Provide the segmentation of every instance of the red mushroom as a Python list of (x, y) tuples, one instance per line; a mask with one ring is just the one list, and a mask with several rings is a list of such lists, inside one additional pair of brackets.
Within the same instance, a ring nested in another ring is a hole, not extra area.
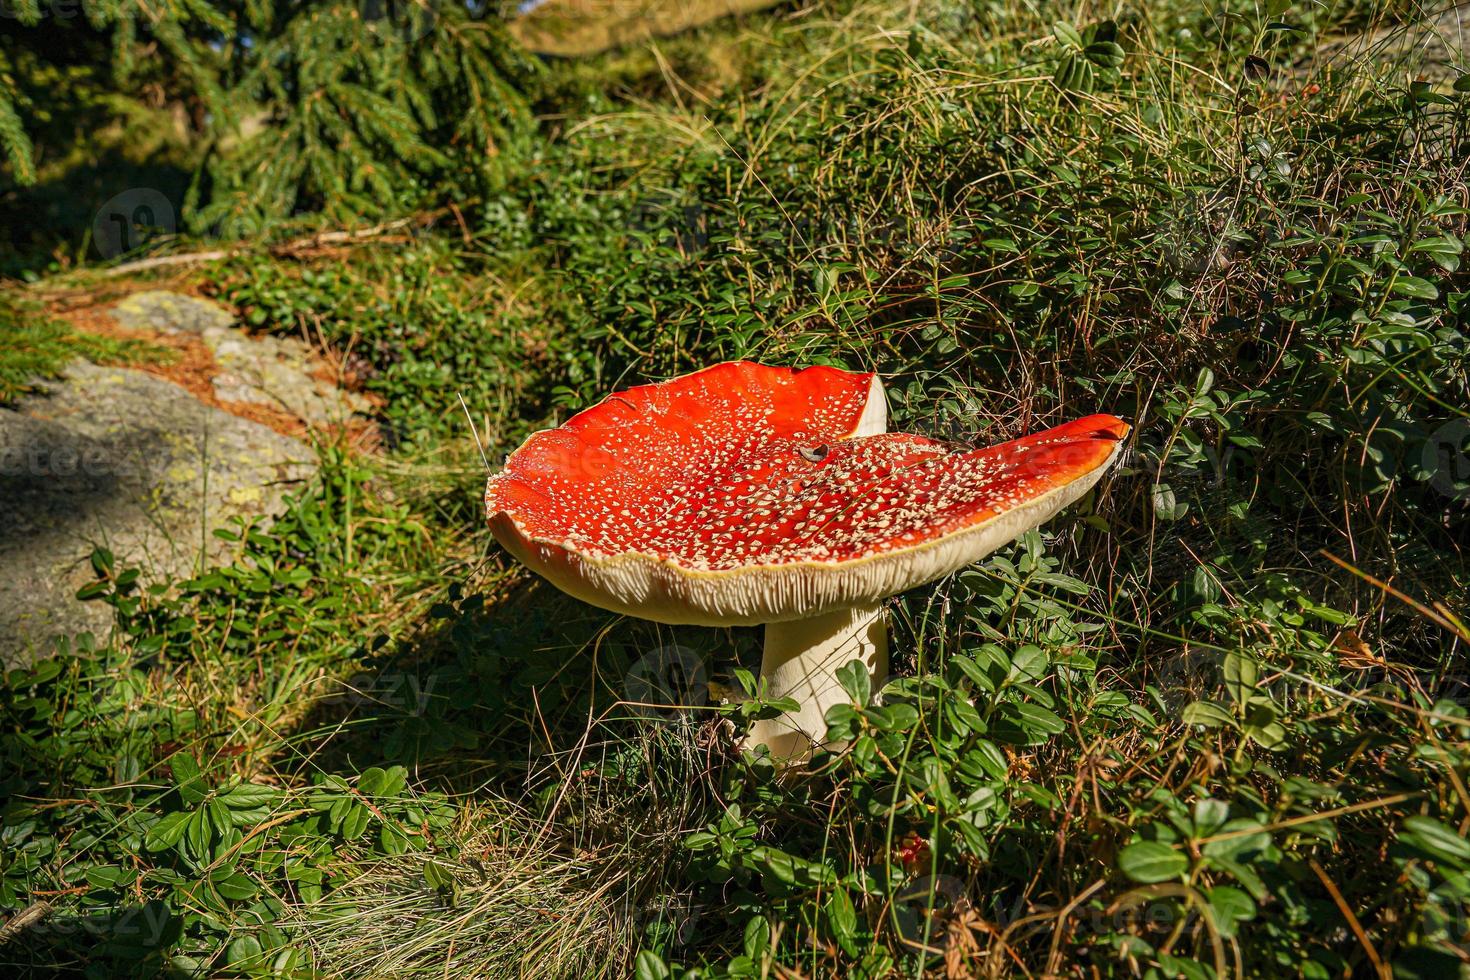
[(763, 673), (772, 697), (793, 697), (799, 710), (756, 725), (751, 738), (784, 759), (803, 756), (825, 732), (825, 710), (846, 698), (833, 672), (857, 658), (878, 678), (887, 672), (887, 644), (881, 600), (959, 569), (1043, 522), (1088, 491), (1116, 456), (1130, 427), (1113, 416), (1095, 415), (989, 449), (963, 450), (920, 436), (884, 433), (887, 413), (878, 377), (819, 366), (800, 370), (734, 362), (613, 395), (558, 428), (533, 434), (488, 483), (485, 505), (493, 534), (510, 553), (565, 591), (601, 608), (669, 624), (766, 625)]

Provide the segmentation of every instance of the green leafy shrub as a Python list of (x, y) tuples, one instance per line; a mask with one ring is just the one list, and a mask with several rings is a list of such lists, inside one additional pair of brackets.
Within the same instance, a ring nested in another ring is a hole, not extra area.
[(460, 398), (469, 406), (483, 437), (503, 448), (535, 422), (562, 363), (576, 357), (557, 322), (557, 298), (536, 296), (545, 287), (532, 282), (529, 296), (493, 275), (475, 277), (455, 258), (446, 242), (429, 241), (405, 250), (387, 248), (358, 254), (351, 263), (298, 268), (263, 259), (234, 264), (214, 274), (221, 297), (238, 308), (246, 324), (257, 328), (310, 336), (340, 353), (345, 369), (369, 392), (381, 398), (389, 445), (424, 445), (451, 432), (467, 434)]
[[(357, 357), (400, 447), (371, 480), (333, 476), (296, 517), (246, 535), (250, 558), (167, 597), (138, 596), (108, 570), (97, 589), (124, 613), (121, 639), (96, 657), (149, 711), (96, 680), (13, 679), (6, 748), (22, 775), (6, 818), (7, 904), (74, 885), (67, 868), (122, 865), (142, 874), (135, 899), (164, 903), (180, 923), (149, 952), (248, 973), (292, 969), (710, 977), (1064, 974), (1166, 976), (1452, 975), (1466, 963), (1466, 845), (1465, 528), (1465, 86), (1412, 84), (1386, 67), (1315, 64), (1324, 35), (1383, 24), (1401, 5), (1190, 5), (1159, 1), (1121, 7), (1112, 22), (1000, 3), (845, 8), (739, 34), (713, 32), (552, 72), (533, 158), (451, 233), (326, 261), (247, 260), (214, 270), (219, 291), (261, 329), (308, 331), (346, 358)], [(894, 678), (844, 672), (850, 701), (827, 716), (837, 745), (798, 779), (731, 745), (754, 715), (755, 631), (674, 629), (610, 618), (483, 556), (478, 465), (445, 464), (461, 391), (495, 451), (621, 385), (736, 357), (881, 369), (897, 425), (963, 442), (996, 440), (1095, 409), (1127, 414), (1137, 432), (1124, 466), (1069, 514), (968, 571), (890, 602)], [(673, 652), (688, 676), (663, 704), (632, 689)], [(121, 963), (120, 953), (32, 940), (24, 953)], [(254, 734), (237, 772), (207, 761), (237, 728)], [(228, 802), (247, 783), (276, 793), (270, 818)], [(717, 78), (716, 58), (740, 65), (740, 83), (688, 91), (678, 80)], [(197, 863), (250, 838), (275, 857)], [(102, 741), (123, 745), (139, 770), (107, 775)], [(536, 951), (593, 950), (588, 958), (513, 959), (516, 939)], [(172, 767), (173, 741), (190, 745), (201, 775)], [(97, 698), (132, 729), (71, 706)], [(76, 786), (109, 786), (96, 806), (72, 803)], [(504, 796), (526, 808), (497, 838)], [(388, 926), (359, 908), (392, 902)]]

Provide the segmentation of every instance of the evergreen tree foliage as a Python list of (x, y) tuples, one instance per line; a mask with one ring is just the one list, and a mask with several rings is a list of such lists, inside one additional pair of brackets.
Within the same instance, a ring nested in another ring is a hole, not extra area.
[[(389, 214), (443, 198), (464, 199), (492, 192), (531, 121), (523, 88), (538, 66), (505, 35), (499, 5), (440, 0), (0, 0), (0, 197), (32, 183), (63, 179), (65, 168), (55, 164), (88, 136), (139, 109), (163, 110), (187, 147), (192, 178), (184, 210), (194, 230), (233, 236), (256, 233), (292, 216), (317, 213), (332, 221)], [(85, 120), (72, 111), (85, 90), (98, 93)]]
[(34, 152), (32, 144), (19, 117), (13, 93), (16, 87), (14, 72), (4, 52), (0, 50), (0, 148), (8, 159), (9, 167), (17, 182), (25, 186), (35, 181)]

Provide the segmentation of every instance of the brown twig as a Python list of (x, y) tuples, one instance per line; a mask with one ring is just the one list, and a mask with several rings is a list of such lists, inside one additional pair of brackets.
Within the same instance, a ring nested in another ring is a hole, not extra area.
[(31, 904), (5, 922), (0, 928), (0, 945), (4, 944), (28, 928), (43, 921), (51, 914), (53, 907), (51, 902), (43, 900)]
[[(278, 257), (289, 257), (331, 246), (352, 245), (379, 238), (387, 234), (413, 225), (426, 226), (449, 214), (459, 215), (457, 209), (451, 206), (351, 231), (344, 230), (321, 232), (277, 245), (263, 247), (268, 254)], [(247, 244), (229, 248), (151, 257), (123, 263), (103, 271), (104, 275), (110, 277), (124, 275), (159, 268), (216, 261), (232, 258), (262, 248), (257, 244)]]
[(1389, 806), (1424, 795), (1422, 792), (1405, 792), (1320, 812), (1301, 815), (1266, 824), (1208, 836), (1195, 842), (1199, 846), (1218, 841), (1236, 839), (1262, 833), (1271, 833), (1292, 827), (1334, 818), (1352, 813)]
[(1054, 924), (1051, 946), (1048, 956), (1046, 971), (1047, 975), (1056, 975), (1060, 966), (1061, 945), (1063, 934), (1063, 924), (1073, 911), (1107, 883), (1107, 879), (1103, 878), (1096, 881), (1081, 892), (1061, 909)]
[[(1156, 896), (1168, 896), (1182, 899), (1197, 911), (1210, 941), (1217, 977), (1227, 978), (1223, 945), (1212, 907), (1200, 892), (1192, 886), (1169, 882), (1164, 882), (1135, 888), (1119, 896), (1105, 910), (1108, 915), (1137, 906)], [(1181, 920), (1165, 947), (1160, 949), (1160, 953), (1167, 953), (1168, 947), (1180, 935), (1185, 922)]]
[(1391, 975), (1370, 940), (1358, 919), (1346, 902), (1338, 888), (1315, 859), (1310, 859), (1308, 863), (1329, 893), (1337, 907), (1348, 923), (1373, 966), (1376, 975), (1384, 980), (1390, 980)]
[(1465, 641), (1470, 643), (1470, 630), (1452, 613), (1440, 603), (1436, 602), (1434, 608), (1427, 606), (1383, 581), (1359, 569), (1328, 551), (1324, 549), (1319, 552), (1330, 561), (1373, 586), (1405, 603), (1430, 620)]

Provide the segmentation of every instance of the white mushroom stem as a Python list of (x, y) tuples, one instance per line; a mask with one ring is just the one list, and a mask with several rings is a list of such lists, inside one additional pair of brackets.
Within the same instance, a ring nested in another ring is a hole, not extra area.
[(874, 690), (887, 674), (888, 656), (886, 623), (881, 606), (847, 608), (805, 619), (773, 623), (766, 625), (762, 671), (769, 698), (792, 697), (799, 705), (798, 709), (780, 716), (756, 721), (749, 736), (749, 746), (767, 744), (774, 758), (797, 761), (809, 755), (814, 745), (822, 745), (827, 728), (824, 715), (832, 705), (851, 702), (837, 679), (836, 671), (856, 658), (867, 667)]
[[(797, 762), (809, 756), (813, 747), (823, 743), (827, 727), (823, 716), (832, 705), (849, 701), (834, 672), (856, 658), (867, 665), (874, 689), (888, 671), (887, 627), (881, 605), (843, 608), (814, 617), (766, 624), (761, 674), (771, 698), (791, 697), (799, 704), (798, 710), (770, 719), (755, 721), (747, 743), (750, 747), (767, 744), (773, 758)], [(880, 379), (874, 374), (863, 411), (852, 434), (853, 438), (886, 433), (886, 396)]]

